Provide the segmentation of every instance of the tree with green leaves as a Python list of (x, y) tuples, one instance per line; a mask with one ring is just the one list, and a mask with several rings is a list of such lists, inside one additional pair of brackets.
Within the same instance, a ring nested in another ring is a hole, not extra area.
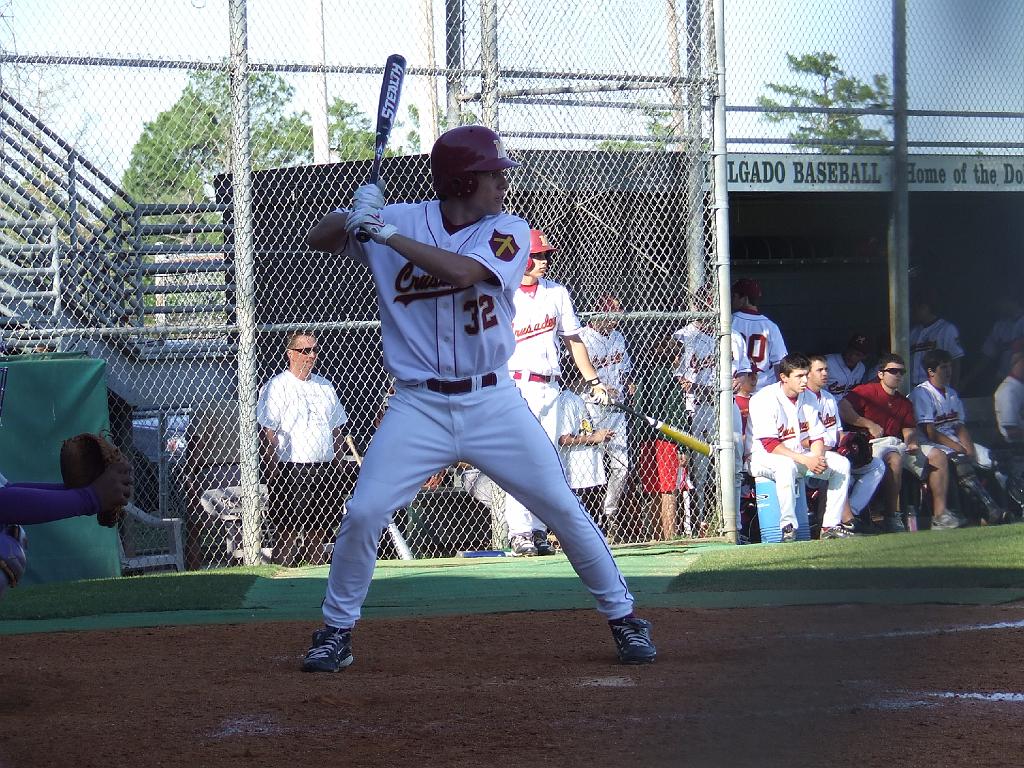
[[(146, 125), (131, 154), (130, 163), (123, 176), (122, 186), (137, 202), (193, 204), (212, 200), (214, 179), (220, 174), (231, 173), (231, 94), (226, 71), (193, 71), (178, 101)], [(292, 110), (294, 89), (278, 74), (263, 72), (251, 75), (249, 96), (251, 161), (253, 170), (312, 163), (313, 141), (309, 113)], [(341, 160), (369, 159), (374, 155), (374, 134), (369, 119), (353, 104), (336, 98), (328, 107), (328, 131), (330, 144)], [(204, 295), (188, 293), (189, 275), (164, 276), (165, 282), (181, 284), (181, 292), (164, 292), (163, 303), (168, 306), (206, 302)], [(222, 215), (185, 213), (156, 219), (162, 224), (216, 224)], [(160, 241), (179, 243), (222, 243), (221, 233), (162, 234)], [(152, 294), (145, 297), (147, 306), (158, 303)], [(153, 277), (145, 277), (146, 284), (154, 283)]]
[(664, 151), (674, 142), (678, 142), (679, 138), (673, 138), (671, 116), (668, 112), (651, 107), (643, 109), (648, 135), (652, 137), (653, 141), (617, 140), (601, 140), (596, 145), (599, 150), (616, 152), (621, 151)]
[(788, 136), (796, 148), (813, 149), (826, 154), (877, 154), (889, 151), (883, 146), (846, 143), (851, 142), (884, 141), (888, 138), (884, 130), (865, 127), (862, 121), (863, 115), (838, 112), (804, 112), (794, 108), (841, 109), (891, 109), (891, 95), (888, 76), (881, 74), (874, 74), (870, 84), (848, 74), (840, 66), (836, 55), (825, 51), (799, 56), (786, 54), (790, 70), (801, 78), (801, 84), (765, 83), (776, 98), (766, 96), (758, 97), (757, 104), (770, 111), (764, 114), (764, 119), (773, 123), (796, 122), (798, 126)]
[[(231, 101), (228, 75), (222, 71), (193, 72), (178, 101), (146, 125), (133, 151), (121, 185), (136, 200), (147, 202), (197, 203), (210, 199), (213, 179), (218, 175), (231, 172)], [(249, 99), (252, 167), (257, 170), (312, 162), (313, 147), (309, 113), (290, 110), (295, 90), (282, 78), (274, 73), (262, 72), (251, 75)], [(329, 141), (341, 160), (367, 159), (373, 156), (374, 134), (370, 121), (355, 105), (336, 98), (328, 107)]]

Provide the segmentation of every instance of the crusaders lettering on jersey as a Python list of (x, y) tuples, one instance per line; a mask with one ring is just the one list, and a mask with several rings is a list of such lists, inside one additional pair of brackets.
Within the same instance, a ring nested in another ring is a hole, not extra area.
[[(826, 430), (830, 429), (837, 424), (837, 420), (836, 416), (830, 413), (822, 413), (821, 416), (822, 423)], [(805, 425), (801, 425), (802, 428)]]
[(417, 273), (413, 264), (407, 263), (396, 275), (394, 287), (396, 292), (393, 302), (407, 305), (416, 300), (425, 299), (432, 299), (457, 293), (461, 290), (434, 276), (423, 272)]
[(616, 352), (605, 357), (597, 357), (591, 356), (591, 361), (595, 369), (619, 364), (623, 361), (623, 356), (622, 352)]
[(543, 321), (515, 329), (515, 335), (517, 343), (523, 340), (539, 336), (552, 331), (557, 326), (557, 318), (550, 315), (546, 315)]
[(490, 238), (489, 245), (495, 256), (502, 261), (509, 262), (517, 255), (519, 248), (513, 235), (500, 232), (495, 230)]
[[(792, 428), (784, 425), (779, 427), (777, 434), (778, 439), (783, 442), (794, 437), (797, 432)], [(801, 429), (803, 432), (803, 423), (801, 423)]]

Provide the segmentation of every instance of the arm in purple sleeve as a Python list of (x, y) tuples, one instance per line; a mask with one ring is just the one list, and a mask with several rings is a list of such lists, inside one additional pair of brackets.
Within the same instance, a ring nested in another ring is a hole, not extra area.
[(78, 516), (96, 514), (99, 510), (99, 500), (91, 487), (76, 489), (65, 489), (61, 486), (54, 487), (24, 487), (39, 484), (19, 484), (0, 487), (0, 523), (37, 524)]

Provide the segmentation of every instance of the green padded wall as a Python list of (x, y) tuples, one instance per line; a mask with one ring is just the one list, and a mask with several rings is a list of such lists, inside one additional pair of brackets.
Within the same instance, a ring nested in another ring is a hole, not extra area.
[[(77, 354), (0, 356), (0, 376), (6, 367), (6, 385), (0, 410), (0, 471), (11, 482), (60, 482), (59, 447), (64, 438), (86, 431), (95, 432), (110, 428), (104, 361)], [(120, 567), (115, 530), (98, 526), (93, 516), (76, 518), (27, 527), (29, 539), (28, 568), (21, 584), (31, 584), (119, 576)]]

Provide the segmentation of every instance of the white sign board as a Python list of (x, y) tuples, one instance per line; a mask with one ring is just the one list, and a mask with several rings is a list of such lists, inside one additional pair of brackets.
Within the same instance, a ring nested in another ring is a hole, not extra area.
[[(887, 192), (892, 190), (892, 163), (889, 157), (880, 155), (834, 155), (731, 153), (727, 157), (727, 184), (729, 192), (831, 191), (854, 192)], [(908, 183), (910, 192), (933, 191), (1024, 191), (1024, 156), (991, 156), (911, 155), (908, 164)]]

